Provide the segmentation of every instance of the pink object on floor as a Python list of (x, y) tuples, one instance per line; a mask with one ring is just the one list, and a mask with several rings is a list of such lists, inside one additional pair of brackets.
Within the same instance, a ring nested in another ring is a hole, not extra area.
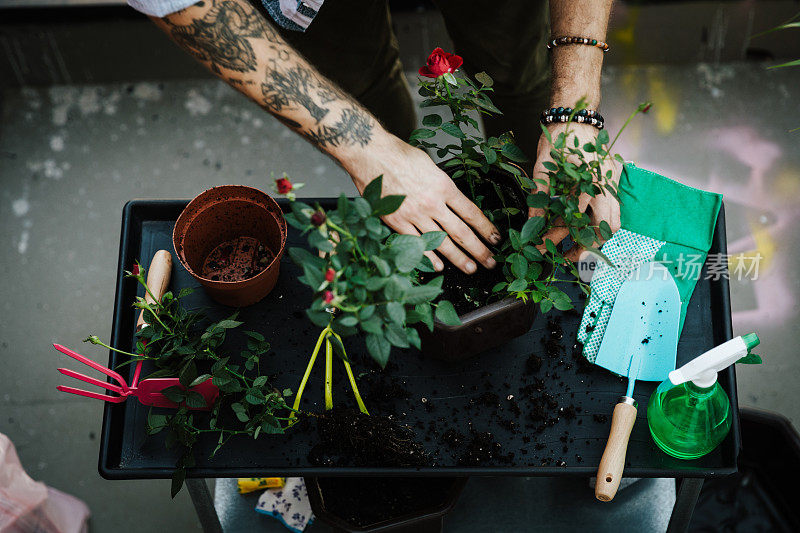
[(86, 533), (87, 529), (87, 522), (90, 512), (85, 503), (74, 497), (35, 481), (28, 476), (20, 462), (13, 444), (6, 435), (0, 433), (0, 530), (4, 533)]
[[(168, 399), (161, 391), (169, 387), (175, 386), (185, 389), (178, 378), (156, 378), (139, 381), (141, 370), (142, 361), (137, 362), (132, 383), (129, 387), (121, 375), (59, 344), (53, 344), (57, 350), (71, 357), (112, 378), (117, 384), (107, 382), (64, 368), (58, 369), (62, 374), (106, 389), (117, 394), (117, 396), (97, 393), (60, 385), (55, 388), (60, 391), (115, 403), (122, 403), (131, 395), (137, 397), (142, 404), (156, 407), (173, 408), (179, 408), (181, 405)], [(189, 408), (197, 410), (210, 410), (219, 395), (219, 389), (209, 379), (189, 389), (198, 393), (205, 399), (206, 406), (201, 408)]]

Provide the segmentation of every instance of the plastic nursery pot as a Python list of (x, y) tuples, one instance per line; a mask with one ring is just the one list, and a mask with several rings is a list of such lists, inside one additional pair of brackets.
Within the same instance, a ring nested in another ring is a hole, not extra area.
[(445, 325), (435, 320), (433, 332), (423, 326), (418, 329), (422, 343), (422, 351), (424, 355), (447, 361), (457, 361), (471, 358), (485, 351), (499, 346), (528, 332), (532, 326), (538, 309), (532, 301), (524, 302), (520, 299), (509, 297), (492, 303), (460, 316), (462, 324), (458, 326)]
[[(240, 307), (251, 305), (263, 299), (274, 287), (278, 278), (281, 258), (284, 252), (287, 235), (287, 226), (280, 207), (269, 195), (254, 188), (237, 185), (226, 185), (209, 189), (192, 200), (179, 216), (173, 231), (173, 244), (178, 257), (184, 268), (201, 283), (211, 298), (222, 305)], [(210, 273), (221, 264), (226, 264), (231, 270), (223, 276)]]
[[(305, 482), (311, 507), (316, 518), (332, 527), (338, 533), (441, 533), (443, 518), (455, 505), (469, 478), (425, 478), (421, 477), (393, 478), (370, 477), (362, 478), (316, 478), (306, 477)], [(394, 504), (403, 510), (391, 509), (392, 503), (378, 501), (398, 493), (412, 494), (419, 506), (396, 500)], [(337, 505), (346, 505), (347, 509), (336, 509)], [(352, 487), (355, 483), (358, 490)], [(344, 500), (339, 497), (345, 495)]]
[[(462, 326), (449, 326), (435, 320), (432, 333), (423, 325), (417, 328), (422, 342), (422, 351), (425, 356), (447, 361), (455, 361), (464, 360), (501, 345), (528, 332), (532, 326), (536, 315), (537, 306), (530, 301), (526, 302), (512, 296), (483, 306), (460, 315)], [(527, 217), (527, 207), (525, 195), (521, 190), (517, 191), (516, 179), (511, 173), (501, 169), (491, 168), (486, 181), (502, 189), (507, 200), (515, 202), (522, 212), (519, 219), (512, 223), (522, 225)], [(468, 196), (473, 193), (484, 197), (485, 207), (493, 209), (501, 206), (491, 204), (492, 191), (482, 184), (473, 191), (461, 177), (454, 180), (461, 191)], [(475, 278), (474, 283), (479, 283), (491, 288), (499, 279), (484, 278)], [(445, 274), (444, 284), (446, 289), (452, 274)], [(444, 171), (452, 173), (454, 167), (448, 168), (441, 164)], [(509, 229), (498, 224), (498, 229), (504, 232)], [(457, 272), (453, 272), (457, 277), (462, 275)], [(523, 174), (524, 170), (515, 164)]]

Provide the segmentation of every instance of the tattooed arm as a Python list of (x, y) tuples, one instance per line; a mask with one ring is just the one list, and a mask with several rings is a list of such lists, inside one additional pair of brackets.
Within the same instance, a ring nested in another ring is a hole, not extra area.
[[(218, 76), (257, 103), (282, 122), (338, 161), (351, 176), (358, 190), (362, 191), (373, 178), (384, 174), (384, 194), (404, 194), (407, 198), (398, 211), (384, 218), (387, 224), (400, 233), (412, 234), (443, 229), (470, 255), (488, 268), (496, 266), (491, 253), (469, 226), (491, 243), (500, 242), (499, 233), (478, 208), (459, 192), (449, 177), (438, 168), (425, 153), (390, 134), (357, 102), (324, 77), (285, 41), (270, 23), (245, 0), (204, 0), (188, 8), (154, 21), (181, 46)], [(437, 251), (464, 271), (472, 274), (477, 265), (448, 238)], [(443, 268), (443, 262), (431, 251), (429, 256), (437, 269)]]

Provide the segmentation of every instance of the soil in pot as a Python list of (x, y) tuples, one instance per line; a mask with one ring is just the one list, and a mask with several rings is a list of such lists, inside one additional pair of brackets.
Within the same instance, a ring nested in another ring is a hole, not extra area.
[[(453, 180), (461, 192), (471, 199), (479, 198), (482, 211), (495, 211), (507, 207), (517, 209), (518, 213), (507, 215), (499, 215), (495, 217), (494, 223), (502, 235), (507, 236), (510, 228), (520, 229), (527, 219), (526, 196), (518, 184), (515, 177), (507, 172), (492, 168), (487, 175), (483, 175), (482, 179), (473, 181), (472, 185), (463, 177)], [(492, 288), (499, 282), (506, 280), (501, 266), (491, 270), (479, 266), (477, 272), (470, 275), (464, 273), (446, 260), (443, 273), (427, 273), (422, 276), (425, 280), (444, 274), (442, 299), (452, 302), (458, 314), (462, 315), (481, 307), (498, 298), (498, 294), (492, 292)], [(490, 250), (496, 253), (498, 249), (489, 245)], [(457, 167), (446, 169), (452, 173)]]
[(452, 478), (413, 478), (369, 477), (363, 478), (341, 477), (337, 478), (319, 478), (318, 483), (322, 492), (326, 510), (353, 525), (361, 528), (409, 515), (413, 515), (430, 508), (449, 492), (454, 482)]
[(216, 281), (234, 282), (249, 279), (263, 271), (272, 261), (275, 257), (274, 253), (258, 240), (252, 237), (241, 236), (229, 241), (223, 242), (213, 249), (205, 259), (201, 272), (203, 277)]
[(415, 432), (411, 427), (397, 422), (392, 416), (366, 415), (354, 409), (336, 409), (307, 417), (304, 423), (315, 423), (319, 442), (309, 452), (308, 460), (313, 464), (320, 466), (350, 466), (417, 467), (431, 465), (433, 462), (420, 443), (415, 440)]

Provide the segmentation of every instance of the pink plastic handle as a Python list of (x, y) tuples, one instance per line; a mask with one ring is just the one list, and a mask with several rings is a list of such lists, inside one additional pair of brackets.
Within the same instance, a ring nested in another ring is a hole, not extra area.
[(139, 360), (136, 364), (133, 378), (132, 383), (130, 386), (130, 389), (136, 389), (138, 385), (142, 367), (143, 360)]
[(55, 349), (72, 358), (89, 366), (110, 377), (118, 382), (124, 391), (128, 391), (129, 388), (126, 382), (121, 375), (65, 347), (59, 344), (54, 344)]
[(70, 393), (82, 396), (106, 401), (114, 403), (120, 403), (126, 400), (128, 396), (111, 396), (82, 390), (71, 387), (58, 385), (56, 389), (62, 392)]
[(120, 386), (110, 383), (88, 376), (82, 374), (66, 368), (58, 368), (58, 371), (64, 375), (77, 379), (84, 382), (104, 388), (122, 395), (128, 395)]

